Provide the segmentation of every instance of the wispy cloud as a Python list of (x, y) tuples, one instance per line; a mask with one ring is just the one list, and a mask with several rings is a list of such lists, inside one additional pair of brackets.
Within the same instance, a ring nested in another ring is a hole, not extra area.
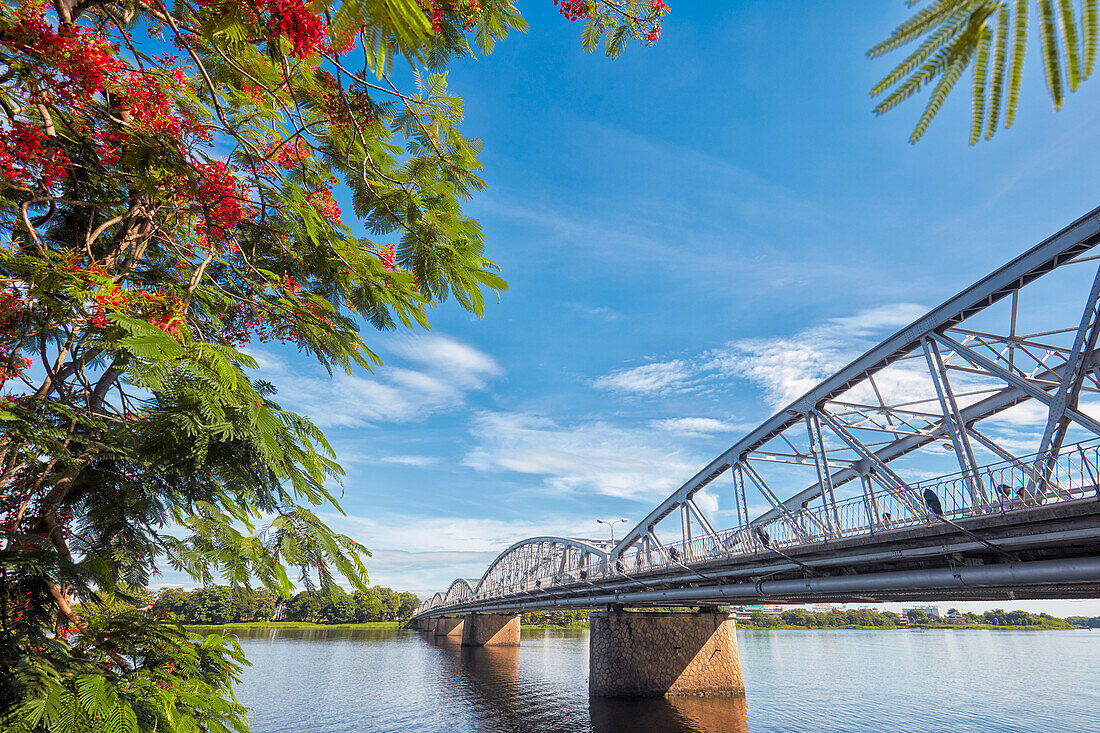
[[(896, 303), (829, 320), (793, 335), (738, 339), (693, 358), (680, 358), (616, 370), (592, 381), (593, 386), (627, 395), (652, 396), (697, 391), (707, 385), (735, 380), (745, 380), (759, 387), (768, 406), (774, 408), (789, 404), (871, 346), (878, 339), (912, 322), (926, 311), (925, 307), (910, 303)], [(903, 367), (895, 376), (884, 376), (888, 387), (895, 386), (896, 393), (903, 394), (916, 383), (916, 373), (906, 374)], [(902, 380), (896, 385), (890, 385), (891, 378)]]
[(672, 392), (684, 392), (690, 388), (692, 378), (697, 370), (693, 364), (684, 360), (663, 361), (614, 371), (592, 381), (592, 385), (597, 388), (623, 394), (642, 395), (659, 395)]
[(379, 460), (384, 463), (394, 464), (415, 467), (427, 467), (439, 464), (441, 460), (438, 456), (416, 455), (392, 455), (381, 457)]
[(724, 422), (713, 418), (699, 417), (684, 417), (682, 418), (670, 418), (650, 421), (649, 426), (655, 430), (680, 436), (696, 437), (737, 431), (753, 427), (748, 425)]
[(388, 347), (399, 359), (415, 367), (387, 365), (368, 377), (338, 373), (331, 376), (299, 372), (280, 356), (264, 351), (252, 351), (260, 366), (259, 375), (280, 384), (279, 400), (286, 406), (307, 415), (322, 428), (339, 427), (359, 427), (383, 423), (419, 422), (432, 414), (462, 406), (471, 392), (485, 389), (491, 379), (501, 374), (502, 370), (492, 357), (453, 338), (437, 335), (409, 337), (393, 341)]
[(519, 413), (485, 412), (475, 417), (470, 430), (477, 446), (465, 457), (464, 463), (477, 470), (489, 472), (512, 472), (540, 477), (544, 487), (563, 492), (587, 492), (634, 499), (648, 500), (664, 496), (693, 474), (702, 464), (702, 457), (695, 455), (687, 445), (671, 441), (668, 435), (650, 430), (624, 427), (597, 420), (561, 424), (547, 417)]

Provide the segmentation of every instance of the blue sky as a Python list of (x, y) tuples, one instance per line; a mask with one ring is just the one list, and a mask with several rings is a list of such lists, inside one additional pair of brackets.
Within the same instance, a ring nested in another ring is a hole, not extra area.
[[(875, 119), (867, 91), (891, 63), (865, 60), (863, 53), (906, 16), (904, 2), (676, 2), (655, 48), (632, 47), (618, 61), (581, 51), (578, 32), (547, 0), (520, 3), (532, 29), (499, 45), (494, 54), (453, 67), (450, 86), (466, 99), (465, 134), (484, 139), (487, 188), (467, 208), (485, 227), (488, 255), (500, 264), (511, 289), (477, 321), (452, 303), (436, 309), (431, 333), (367, 335), (387, 362), (373, 374), (329, 377), (295, 353), (270, 344), (253, 349), (286, 405), (306, 413), (325, 429), (347, 471), (342, 502), (348, 516), (332, 523), (373, 549), (372, 581), (428, 595), (458, 576), (478, 576), (500, 548), (529, 535), (605, 536), (595, 517), (637, 519), (792, 394), (814, 383), (824, 365), (847, 359), (1097, 205), (1100, 91), (1091, 81), (1055, 115), (1033, 62), (1015, 128), (980, 146), (968, 147), (968, 88), (959, 90), (919, 146), (906, 144), (921, 101)], [(722, 526), (731, 526), (731, 500), (718, 494), (705, 500)], [(1092, 603), (1055, 605), (1060, 612), (1099, 611)]]

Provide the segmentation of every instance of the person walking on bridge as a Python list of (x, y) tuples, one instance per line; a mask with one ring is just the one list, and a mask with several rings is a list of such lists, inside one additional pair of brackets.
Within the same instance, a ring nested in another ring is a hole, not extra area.
[(940, 500), (934, 491), (930, 488), (926, 488), (923, 492), (923, 498), (930, 511), (937, 516), (943, 516), (943, 509)]

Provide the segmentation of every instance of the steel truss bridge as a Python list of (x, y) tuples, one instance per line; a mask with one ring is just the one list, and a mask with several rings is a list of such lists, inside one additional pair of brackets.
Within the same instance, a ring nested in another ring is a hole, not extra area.
[[(874, 601), (937, 598), (957, 600), (1100, 597), (1100, 422), (1088, 413), (1090, 403), (1100, 409), (1100, 272), (1094, 247), (1100, 240), (1099, 208), (1055, 234), (875, 346), (754, 429), (671, 494), (617, 542), (545, 536), (523, 540), (502, 551), (479, 579), (459, 579), (420, 606), (416, 617), (622, 605), (635, 607), (758, 602)], [(695, 499), (704, 491), (733, 500), (737, 525), (720, 530)], [(749, 514), (750, 505), (769, 507), (754, 517)]]

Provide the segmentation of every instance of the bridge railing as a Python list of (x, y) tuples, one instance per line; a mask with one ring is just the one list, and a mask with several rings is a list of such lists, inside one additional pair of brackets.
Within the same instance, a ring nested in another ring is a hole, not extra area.
[[(546, 564), (536, 563), (527, 577), (513, 582), (484, 587), (464, 599), (422, 606), (421, 610), (458, 606), (473, 601), (515, 597), (546, 597), (555, 587), (580, 583), (597, 584), (600, 579), (630, 577), (639, 573), (679, 568), (691, 573), (689, 563), (753, 556), (761, 552), (783, 550), (824, 541), (874, 535), (946, 520), (954, 521), (982, 515), (1006, 514), (1039, 506), (1091, 498), (1100, 500), (1100, 440), (1064, 447), (1045, 480), (1035, 468), (1036, 455), (984, 466), (971, 475), (955, 474), (911, 484), (911, 492), (875, 487), (872, 492), (835, 502), (835, 510), (816, 503), (759, 526), (734, 528), (681, 541), (641, 548), (613, 562), (573, 563), (564, 568), (544, 569)], [(938, 515), (924, 498), (927, 490), (940, 502)]]

